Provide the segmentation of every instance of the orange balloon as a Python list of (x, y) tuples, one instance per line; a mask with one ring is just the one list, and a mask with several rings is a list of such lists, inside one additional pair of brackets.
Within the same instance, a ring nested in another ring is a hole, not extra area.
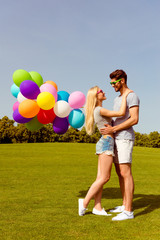
[(33, 100), (27, 99), (20, 103), (19, 108), (18, 107), (19, 112), (22, 116), (26, 118), (30, 118), (35, 117), (38, 113), (40, 109), (40, 108), (37, 103), (37, 102)]
[(49, 81), (44, 82), (50, 84), (55, 87), (58, 92), (58, 88), (56, 83), (52, 81), (48, 80)]

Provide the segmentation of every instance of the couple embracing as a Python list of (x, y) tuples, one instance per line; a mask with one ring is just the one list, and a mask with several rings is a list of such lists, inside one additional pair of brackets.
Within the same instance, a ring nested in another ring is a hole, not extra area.
[(116, 92), (120, 92), (120, 95), (115, 98), (113, 111), (106, 109), (102, 107), (103, 102), (106, 98), (105, 93), (97, 86), (93, 87), (88, 91), (85, 109), (86, 115), (86, 121), (85, 123), (86, 131), (90, 136), (94, 131), (94, 125), (96, 124), (102, 136), (96, 145), (96, 153), (98, 156), (98, 166), (97, 177), (88, 191), (84, 199), (78, 199), (78, 212), (80, 216), (83, 216), (91, 199), (94, 198), (95, 202), (92, 214), (99, 215), (111, 216), (102, 208), (101, 203), (103, 185), (109, 181), (111, 173), (112, 163), (114, 162), (117, 175), (119, 179), (119, 183), (122, 195), (123, 201), (122, 205), (114, 208), (109, 212), (120, 213), (111, 219), (115, 221), (125, 220), (134, 218), (134, 214), (132, 209), (132, 205), (134, 189), (134, 183), (131, 169), (132, 159), (132, 154), (135, 136), (134, 135), (133, 125), (137, 124), (139, 119), (139, 99), (135, 93), (127, 87), (127, 74), (122, 70), (116, 70), (110, 74), (110, 83)]

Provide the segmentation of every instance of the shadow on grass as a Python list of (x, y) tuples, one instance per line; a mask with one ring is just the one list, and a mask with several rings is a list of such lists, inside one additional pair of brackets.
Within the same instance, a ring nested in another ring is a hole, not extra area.
[[(143, 209), (143, 210), (135, 214), (135, 217), (142, 215), (148, 214), (153, 211), (159, 208), (160, 208), (160, 195), (156, 195), (150, 194), (151, 195), (143, 194), (134, 194), (133, 204), (133, 208), (134, 210), (138, 210)], [(105, 199), (121, 199), (122, 197), (121, 192), (119, 188), (107, 188), (103, 190), (103, 193), (102, 198)], [(80, 198), (84, 198), (87, 193), (88, 189), (87, 191), (80, 191), (78, 197)]]
[(149, 194), (151, 195), (143, 194), (135, 194), (134, 197), (133, 205), (133, 209), (139, 209), (143, 208), (143, 210), (136, 214), (135, 213), (135, 217), (142, 215), (147, 214), (159, 208), (160, 208), (160, 195), (155, 195)]

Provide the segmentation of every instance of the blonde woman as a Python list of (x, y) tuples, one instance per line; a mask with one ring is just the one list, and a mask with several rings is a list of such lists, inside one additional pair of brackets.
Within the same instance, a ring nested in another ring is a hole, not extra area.
[[(110, 177), (113, 159), (114, 153), (114, 137), (111, 133), (107, 135), (103, 135), (97, 143), (96, 146), (96, 153), (98, 156), (98, 168), (97, 177), (95, 181), (91, 186), (86, 195), (84, 199), (78, 199), (79, 207), (79, 216), (83, 216), (90, 201), (93, 197), (95, 200), (95, 204), (92, 213), (98, 215), (103, 215), (108, 216), (112, 214), (107, 214), (107, 212), (102, 208), (101, 203), (101, 199), (102, 195), (103, 185), (109, 181)], [(110, 124), (111, 126), (112, 117), (120, 117), (125, 115), (126, 107), (126, 98), (129, 93), (133, 91), (127, 89), (123, 95), (120, 111), (111, 111), (102, 107), (103, 102), (106, 98), (105, 93), (97, 86), (91, 88), (88, 92), (87, 97), (85, 109), (86, 117), (85, 123), (86, 131), (89, 135), (92, 135), (94, 131), (94, 125), (96, 124), (99, 130), (104, 127), (104, 124)]]

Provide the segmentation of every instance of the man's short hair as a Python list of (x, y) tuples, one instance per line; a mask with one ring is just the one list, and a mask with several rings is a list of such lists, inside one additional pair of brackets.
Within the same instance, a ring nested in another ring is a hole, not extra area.
[(114, 79), (118, 80), (122, 78), (126, 79), (125, 80), (125, 83), (127, 83), (127, 74), (122, 70), (116, 69), (118, 70), (116, 70), (110, 74), (110, 78), (112, 79), (116, 78)]

